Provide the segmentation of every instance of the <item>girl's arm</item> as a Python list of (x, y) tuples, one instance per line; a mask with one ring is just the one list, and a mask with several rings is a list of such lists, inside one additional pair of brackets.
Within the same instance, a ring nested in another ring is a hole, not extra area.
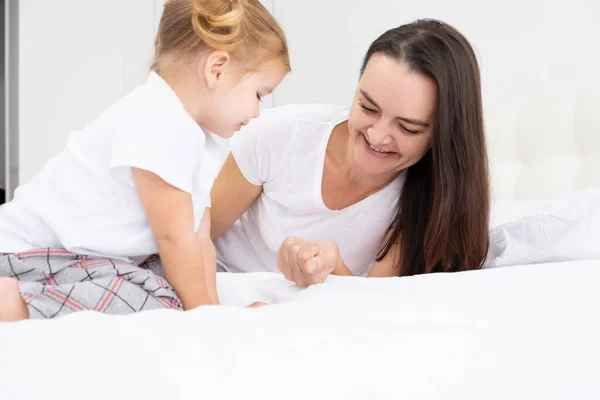
[[(211, 296), (213, 282), (208, 282), (207, 277), (215, 276), (211, 269), (216, 269), (215, 257), (209, 254), (212, 244), (206, 232), (206, 221), (204, 221), (204, 235), (200, 228), (197, 234), (194, 229), (194, 220), (192, 200), (191, 195), (167, 183), (155, 174), (141, 169), (133, 168), (133, 177), (139, 197), (143, 206), (159, 249), (159, 253), (167, 281), (171, 284), (182, 302), (185, 310), (190, 310), (201, 305), (214, 304), (217, 300)], [(210, 230), (210, 216), (208, 216), (208, 230)]]

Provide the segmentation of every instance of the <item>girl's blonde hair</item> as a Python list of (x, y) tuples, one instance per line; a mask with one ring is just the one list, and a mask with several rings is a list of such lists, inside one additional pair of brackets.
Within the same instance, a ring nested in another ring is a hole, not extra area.
[(229, 52), (235, 58), (241, 61), (248, 70), (254, 70), (265, 62), (278, 61), (289, 71), (290, 65), (287, 41), (283, 31), (275, 19), (258, 0), (168, 0), (165, 4), (155, 42), (155, 53), (151, 69), (157, 71), (171, 60), (192, 56), (205, 45), (213, 49)]

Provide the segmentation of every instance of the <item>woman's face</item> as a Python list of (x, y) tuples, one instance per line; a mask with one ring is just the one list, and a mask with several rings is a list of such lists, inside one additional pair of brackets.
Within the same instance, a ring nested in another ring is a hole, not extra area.
[(424, 156), (431, 146), (435, 113), (437, 90), (435, 83), (428, 78), (410, 70), (407, 64), (400, 62), (381, 54), (375, 54), (370, 59), (360, 80), (350, 112), (348, 123), (352, 145), (354, 160), (360, 170), (371, 175), (398, 173), (416, 163)]

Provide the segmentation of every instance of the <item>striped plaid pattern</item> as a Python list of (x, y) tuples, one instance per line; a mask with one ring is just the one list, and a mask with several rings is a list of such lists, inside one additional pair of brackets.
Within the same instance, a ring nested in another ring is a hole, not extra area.
[(130, 262), (75, 254), (64, 250), (53, 249), (38, 250), (12, 254), (0, 254), (0, 276), (11, 277), (20, 281), (20, 292), (29, 309), (30, 318), (54, 318), (77, 311), (88, 310), (114, 314), (125, 314), (154, 309), (182, 309), (182, 305), (172, 288), (164, 278), (164, 273), (158, 257), (153, 256), (140, 265)]

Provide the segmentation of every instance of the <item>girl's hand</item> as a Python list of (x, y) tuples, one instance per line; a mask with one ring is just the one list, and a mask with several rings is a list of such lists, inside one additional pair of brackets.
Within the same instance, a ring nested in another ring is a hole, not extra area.
[(256, 308), (266, 306), (269, 304), (263, 302), (257, 301), (247, 306), (246, 308)]

